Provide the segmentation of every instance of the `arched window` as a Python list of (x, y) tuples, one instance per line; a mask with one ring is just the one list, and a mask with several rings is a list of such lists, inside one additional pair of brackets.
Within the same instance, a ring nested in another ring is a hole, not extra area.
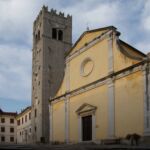
[(35, 40), (37, 43), (37, 38), (38, 38), (37, 34), (35, 34)]
[(57, 29), (56, 28), (52, 28), (52, 37), (53, 39), (57, 39)]
[(40, 31), (38, 31), (37, 39), (40, 40)]
[(58, 32), (58, 40), (62, 41), (63, 39), (63, 32), (64, 31), (60, 30)]
[(35, 35), (35, 42), (38, 42), (40, 39), (40, 31), (38, 31)]
[(34, 116), (37, 117), (37, 109), (35, 109), (34, 112)]

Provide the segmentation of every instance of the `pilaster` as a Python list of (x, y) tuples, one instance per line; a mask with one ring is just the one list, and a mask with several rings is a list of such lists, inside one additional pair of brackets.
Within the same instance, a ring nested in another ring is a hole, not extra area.
[(70, 90), (70, 62), (67, 62), (66, 65), (66, 91), (69, 92)]
[(53, 110), (52, 103), (50, 103), (49, 106), (49, 110), (50, 114), (49, 112), (50, 116), (50, 142), (53, 142)]
[(149, 84), (150, 80), (150, 76), (149, 69), (146, 63), (142, 68), (143, 76), (143, 87), (144, 91), (143, 89), (144, 95), (144, 135), (150, 135), (150, 98), (149, 100), (150, 94), (150, 90), (149, 86), (150, 86)]
[(65, 137), (66, 143), (69, 143), (69, 96), (66, 96), (65, 101)]
[(114, 69), (113, 55), (113, 32), (109, 34), (108, 37), (108, 72), (109, 74), (113, 73)]
[(115, 89), (114, 80), (111, 78), (109, 78), (107, 83), (108, 85), (108, 137), (111, 138), (115, 137)]

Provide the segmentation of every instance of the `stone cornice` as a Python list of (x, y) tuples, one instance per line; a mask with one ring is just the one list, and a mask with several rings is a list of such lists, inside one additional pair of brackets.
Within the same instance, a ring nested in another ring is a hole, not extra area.
[(150, 62), (150, 60), (145, 60), (143, 61), (142, 61), (138, 63), (128, 67), (116, 72), (110, 74), (104, 77), (93, 82), (88, 84), (76, 89), (69, 92), (67, 92), (64, 94), (54, 98), (52, 98), (48, 101), (51, 102), (57, 100), (58, 100), (58, 101), (63, 99), (67, 96), (69, 95), (70, 97), (80, 94), (84, 92), (100, 86), (108, 83), (111, 78), (112, 80), (113, 81), (126, 76), (132, 73), (134, 73), (138, 71), (143, 71), (143, 65), (146, 65), (144, 64)]

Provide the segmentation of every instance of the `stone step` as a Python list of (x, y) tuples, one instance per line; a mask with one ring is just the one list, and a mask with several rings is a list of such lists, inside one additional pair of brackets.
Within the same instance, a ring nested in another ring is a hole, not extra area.
[(121, 140), (121, 138), (114, 138), (112, 139), (104, 139), (101, 141), (102, 145), (107, 145), (116, 144), (120, 144)]

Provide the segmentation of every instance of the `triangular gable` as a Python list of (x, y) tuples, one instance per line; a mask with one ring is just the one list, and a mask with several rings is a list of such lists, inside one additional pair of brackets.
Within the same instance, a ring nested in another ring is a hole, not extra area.
[(82, 104), (76, 111), (77, 114), (80, 114), (85, 112), (94, 111), (98, 108), (97, 107), (86, 103)]
[(144, 57), (146, 57), (146, 55), (140, 51), (133, 47), (127, 43), (121, 40), (116, 41), (118, 42), (118, 45), (121, 52), (128, 57), (132, 59), (138, 60), (139, 61), (143, 60)]
[(70, 48), (70, 52), (69, 50), (67, 54), (68, 55), (78, 50), (84, 46), (88, 43), (93, 40), (97, 37), (103, 34), (109, 30), (112, 29), (116, 29), (116, 28), (112, 26), (107, 26), (109, 27), (100, 28), (92, 30), (86, 31), (83, 33), (75, 43), (71, 49)]

